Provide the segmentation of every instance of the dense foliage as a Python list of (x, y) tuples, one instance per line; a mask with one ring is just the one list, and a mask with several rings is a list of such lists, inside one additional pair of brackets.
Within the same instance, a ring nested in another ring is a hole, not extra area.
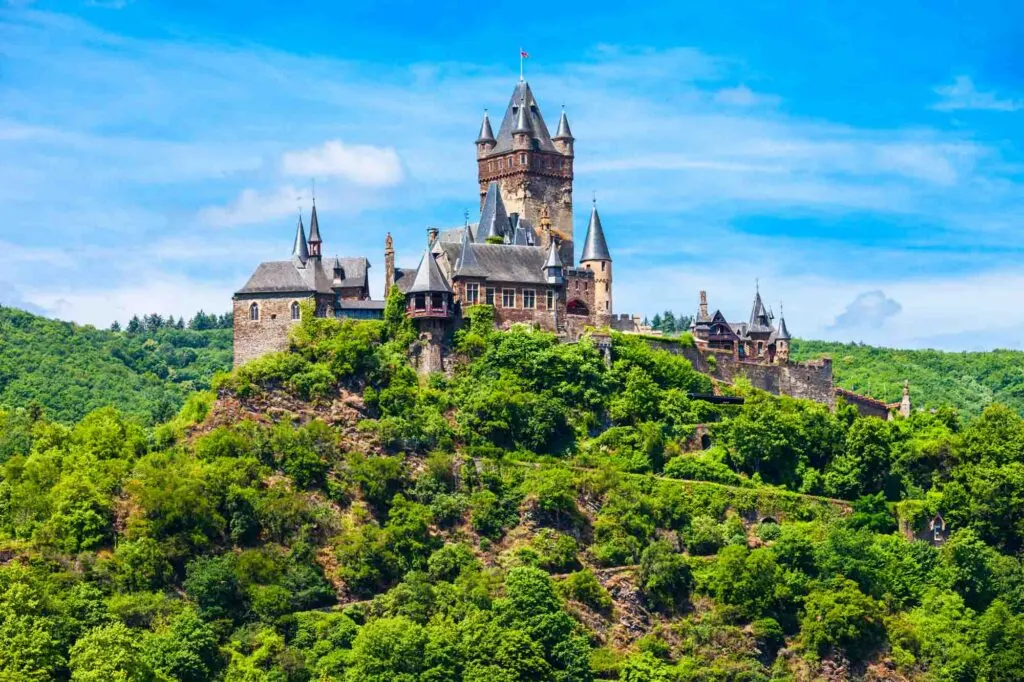
[(833, 370), (836, 382), (845, 388), (889, 402), (899, 401), (904, 380), (909, 380), (912, 400), (915, 406), (933, 408), (952, 406), (967, 414), (976, 414), (990, 404), (997, 402), (1007, 405), (1024, 415), (1024, 352), (1008, 350), (985, 352), (947, 352), (932, 350), (900, 350), (867, 346), (863, 344), (794, 340), (791, 346), (791, 357), (795, 360), (805, 360), (826, 355), (833, 359)]
[[(1019, 558), (1024, 521), (1024, 418), (999, 405), (968, 421), (949, 408), (889, 423), (738, 387), (743, 406), (716, 406), (687, 397), (712, 388), (684, 359), (629, 336), (615, 336), (610, 366), (587, 339), (573, 345), (525, 328), (494, 332), (486, 306), (471, 310), (454, 341), (461, 359), (452, 376), (418, 377), (405, 358), (418, 341), (394, 300), (379, 323), (302, 318), (288, 352), (266, 356), (217, 381), (232, 398), (218, 404), (212, 391), (195, 393), (171, 421), (152, 429), (114, 408), (97, 409), (70, 426), (24, 406), (0, 411), (0, 679), (477, 682), (623, 680), (632, 682), (846, 678), (938, 680), (1014, 680), (1024, 673), (1024, 573)], [(922, 533), (938, 511), (953, 531), (941, 546), (899, 532)]]
[(175, 414), (192, 391), (207, 388), (215, 372), (230, 369), (232, 335), (219, 318), (199, 313), (188, 325), (154, 315), (132, 326), (133, 332), (104, 330), (43, 318), (12, 308), (0, 307), (0, 407), (39, 405), (51, 419), (71, 424), (95, 409), (111, 405), (147, 425), (165, 421)]

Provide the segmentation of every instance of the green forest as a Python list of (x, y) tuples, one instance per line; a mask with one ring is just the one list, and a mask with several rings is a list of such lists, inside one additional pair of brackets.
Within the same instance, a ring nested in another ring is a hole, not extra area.
[(115, 324), (112, 331), (39, 317), (14, 308), (0, 306), (0, 406), (17, 407), (36, 405), (44, 409), (49, 419), (71, 424), (99, 407), (113, 406), (147, 426), (167, 421), (180, 409), (188, 395), (196, 390), (208, 388), (215, 372), (230, 369), (232, 358), (232, 334), (229, 321), (200, 312), (187, 323), (155, 315), (132, 319), (124, 332)]
[(1024, 351), (996, 350), (988, 352), (948, 352), (933, 350), (902, 350), (867, 346), (862, 344), (798, 340), (792, 340), (791, 359), (800, 361), (825, 356), (833, 358), (833, 370), (836, 383), (845, 388), (889, 402), (899, 401), (904, 380), (910, 380), (911, 399), (915, 406), (932, 408), (954, 406), (966, 414), (978, 414), (988, 405), (999, 402), (1024, 414)]
[[(145, 390), (95, 397), (80, 419), (65, 405), (6, 391), (0, 415), (0, 680), (303, 682), (483, 682), (620, 680), (626, 682), (805, 680), (1020, 680), (1024, 675), (1024, 421), (1016, 409), (998, 403), (963, 406), (955, 401), (891, 421), (859, 417), (854, 409), (770, 396), (742, 384), (727, 390), (745, 402), (721, 406), (690, 397), (711, 392), (711, 382), (680, 356), (652, 348), (642, 338), (613, 334), (610, 364), (587, 338), (571, 345), (526, 326), (495, 332), (490, 307), (471, 307), (453, 341), (457, 362), (451, 375), (418, 376), (407, 357), (418, 341), (399, 298), (390, 299), (382, 322), (320, 319), (305, 310), (288, 349), (216, 376), (167, 419), (152, 410)], [(100, 364), (105, 332), (66, 326)], [(70, 342), (56, 338), (53, 352), (23, 355), (57, 363)], [(928, 523), (940, 514), (949, 531), (937, 544)]]

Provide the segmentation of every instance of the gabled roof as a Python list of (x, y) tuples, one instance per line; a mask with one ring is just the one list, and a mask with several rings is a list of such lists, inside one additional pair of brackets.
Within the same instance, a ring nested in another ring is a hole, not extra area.
[[(546, 285), (547, 281), (544, 269), (547, 253), (544, 248), (537, 246), (519, 246), (504, 244), (490, 244), (477, 242), (468, 244), (468, 248), (472, 251), (482, 277), (494, 282)], [(449, 242), (442, 242), (441, 247), (449, 263), (457, 263), (462, 245)]]
[(488, 186), (477, 230), (473, 236), (479, 241), (485, 241), (491, 237), (504, 237), (507, 229), (508, 217), (505, 206), (500, 194), (498, 182), (491, 181)]
[(586, 261), (595, 260), (604, 260), (611, 261), (610, 255), (598, 212), (595, 201), (593, 206), (586, 237), (580, 259), (581, 263)]
[(482, 122), (480, 132), (476, 141), (477, 143), (494, 142), (495, 140), (489, 117), (487, 112), (485, 109)]
[(453, 293), (447, 280), (442, 273), (429, 247), (424, 252), (412, 283), (406, 293)]
[(293, 246), (292, 256), (304, 265), (309, 260), (309, 253), (302, 220), (301, 213), (299, 216), (295, 240)]
[[(236, 294), (263, 293), (333, 293), (334, 285), (343, 288), (368, 288), (368, 260), (362, 256), (354, 258), (337, 258), (324, 262), (311, 261), (302, 270), (297, 266), (295, 260), (266, 262), (259, 264), (245, 285)], [(335, 262), (341, 265), (344, 277), (338, 285), (333, 284), (333, 270)], [(309, 277), (311, 269), (313, 277)]]
[(717, 326), (726, 331), (725, 335), (737, 337), (739, 336), (736, 332), (735, 328), (726, 320), (720, 310), (716, 310), (714, 314), (712, 315), (708, 324), (709, 327), (713, 327)]
[(561, 113), (557, 130), (555, 136), (551, 139), (556, 140), (566, 139), (569, 140), (574, 140), (569, 126), (564, 108)]
[(513, 150), (513, 140), (512, 135), (518, 121), (521, 101), (526, 108), (525, 115), (528, 120), (528, 128), (531, 134), (532, 148), (537, 150), (553, 152), (557, 151), (552, 143), (550, 135), (539, 108), (528, 83), (520, 80), (516, 85), (509, 102), (496, 139), (496, 145), (492, 153), (502, 153)]
[(455, 262), (453, 277), (482, 277), (486, 275), (475, 256), (475, 252), (472, 247), (473, 243), (470, 238), (469, 230), (464, 232), (458, 256)]

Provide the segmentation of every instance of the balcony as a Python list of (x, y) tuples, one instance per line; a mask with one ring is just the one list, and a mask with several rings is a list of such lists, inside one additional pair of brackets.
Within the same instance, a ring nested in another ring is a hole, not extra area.
[(407, 301), (407, 315), (414, 319), (446, 319), (453, 316), (453, 307), (450, 294), (444, 293), (436, 293), (428, 294), (419, 293), (409, 295)]

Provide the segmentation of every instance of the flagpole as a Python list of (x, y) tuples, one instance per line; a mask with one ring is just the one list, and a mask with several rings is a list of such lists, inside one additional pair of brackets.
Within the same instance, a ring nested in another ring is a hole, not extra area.
[(524, 81), (523, 62), (523, 50), (521, 46), (519, 51), (520, 61), (520, 82)]

